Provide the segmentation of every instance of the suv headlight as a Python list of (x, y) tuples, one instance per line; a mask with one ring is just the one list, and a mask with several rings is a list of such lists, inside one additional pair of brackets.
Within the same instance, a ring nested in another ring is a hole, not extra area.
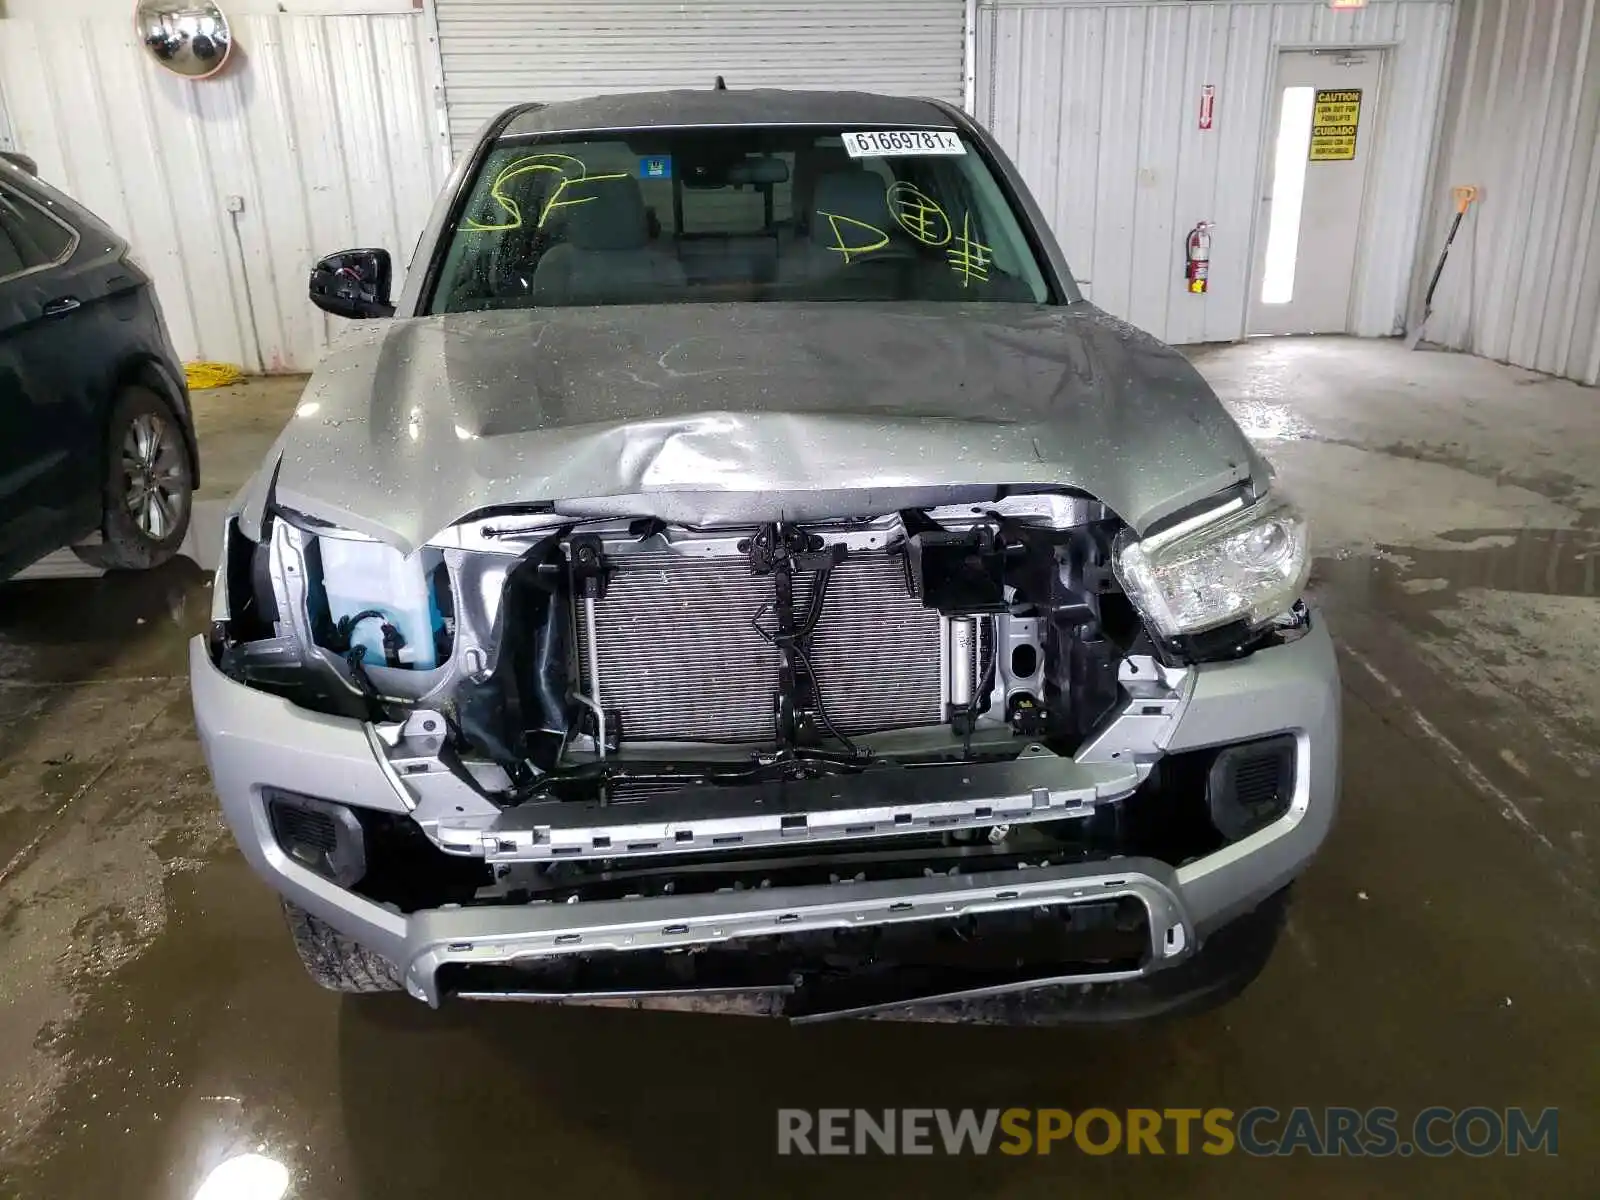
[(1309, 576), (1309, 538), (1305, 519), (1289, 502), (1269, 497), (1242, 510), (1138, 540), (1127, 531), (1117, 539), (1114, 570), (1123, 589), (1157, 633), (1170, 637), (1207, 631), (1240, 620), (1259, 626), (1290, 608), (1299, 597)]

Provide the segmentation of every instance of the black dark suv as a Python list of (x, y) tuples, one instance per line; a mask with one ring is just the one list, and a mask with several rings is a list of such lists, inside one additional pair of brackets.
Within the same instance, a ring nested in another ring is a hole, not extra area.
[(173, 351), (148, 274), (129, 257), (127, 242), (90, 213), (13, 162), (0, 157), (0, 578), (8, 577), (53, 550), (69, 545), (86, 561), (105, 568), (148, 569), (172, 557), (185, 538), (198, 476), (197, 449), (184, 375)]

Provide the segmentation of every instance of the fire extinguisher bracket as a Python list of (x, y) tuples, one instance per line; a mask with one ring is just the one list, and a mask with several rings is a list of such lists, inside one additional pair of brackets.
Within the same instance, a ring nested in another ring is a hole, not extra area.
[(1213, 222), (1199, 222), (1189, 234), (1186, 243), (1185, 279), (1190, 294), (1203, 295), (1209, 292), (1209, 268), (1211, 256)]

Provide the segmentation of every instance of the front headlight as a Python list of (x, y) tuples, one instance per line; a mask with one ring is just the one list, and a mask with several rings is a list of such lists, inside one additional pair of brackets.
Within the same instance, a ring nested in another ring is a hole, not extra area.
[(1290, 608), (1299, 597), (1309, 576), (1309, 544), (1306, 520), (1290, 503), (1269, 497), (1238, 512), (1137, 541), (1128, 531), (1118, 538), (1114, 567), (1119, 583), (1155, 631), (1167, 637), (1202, 632), (1241, 620), (1260, 626)]

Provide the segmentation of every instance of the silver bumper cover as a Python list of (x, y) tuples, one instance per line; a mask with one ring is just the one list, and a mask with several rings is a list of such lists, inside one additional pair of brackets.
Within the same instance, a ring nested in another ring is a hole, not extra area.
[[(1151, 939), (1147, 961), (1152, 966), (1184, 956), (1196, 940), (1193, 925), (1183, 910), (1168, 868), (1142, 859), (1112, 873), (1103, 864), (896, 881), (848, 883), (577, 904), (542, 904), (521, 908), (433, 910), (413, 916), (404, 958), (406, 986), (412, 994), (437, 1004), (436, 973), (444, 964), (498, 965), (585, 951), (646, 951), (710, 945), (763, 935), (952, 919), (976, 914), (1048, 908), (1127, 897), (1140, 901), (1148, 914)], [(1132, 978), (1142, 970), (1095, 976), (1101, 982)]]
[[(191, 645), (192, 692), (201, 742), (228, 822), (249, 862), (282, 895), (400, 966), (413, 996), (438, 1004), (438, 969), (450, 963), (479, 965), (601, 949), (659, 949), (732, 940), (760, 934), (946, 918), (966, 913), (1064, 905), (1125, 895), (1138, 898), (1149, 912), (1153, 946), (1143, 971), (1154, 971), (1187, 957), (1204, 933), (1250, 910), (1298, 876), (1326, 837), (1336, 809), (1340, 686), (1331, 642), (1320, 621), (1303, 639), (1244, 659), (1197, 669), (1189, 695), (1156, 752), (1176, 752), (1291, 732), (1298, 744), (1296, 791), (1286, 816), (1250, 836), (1176, 870), (1144, 859), (1003, 873), (566, 904), (431, 910), (403, 915), (351, 893), (288, 859), (272, 836), (260, 790), (274, 787), (413, 816), (416, 803), (362, 723), (308, 712), (278, 698), (241, 686), (218, 672), (199, 637)], [(1085, 801), (1122, 792), (1128, 780), (1126, 763), (1081, 763)], [(523, 844), (507, 838), (507, 858), (537, 858), (534, 821)], [(1073, 797), (1064, 794), (1045, 802), (1064, 816)], [(1037, 802), (1032, 787), (1016, 790), (1017, 804)], [(976, 798), (948, 797), (951, 805), (973, 805)]]

